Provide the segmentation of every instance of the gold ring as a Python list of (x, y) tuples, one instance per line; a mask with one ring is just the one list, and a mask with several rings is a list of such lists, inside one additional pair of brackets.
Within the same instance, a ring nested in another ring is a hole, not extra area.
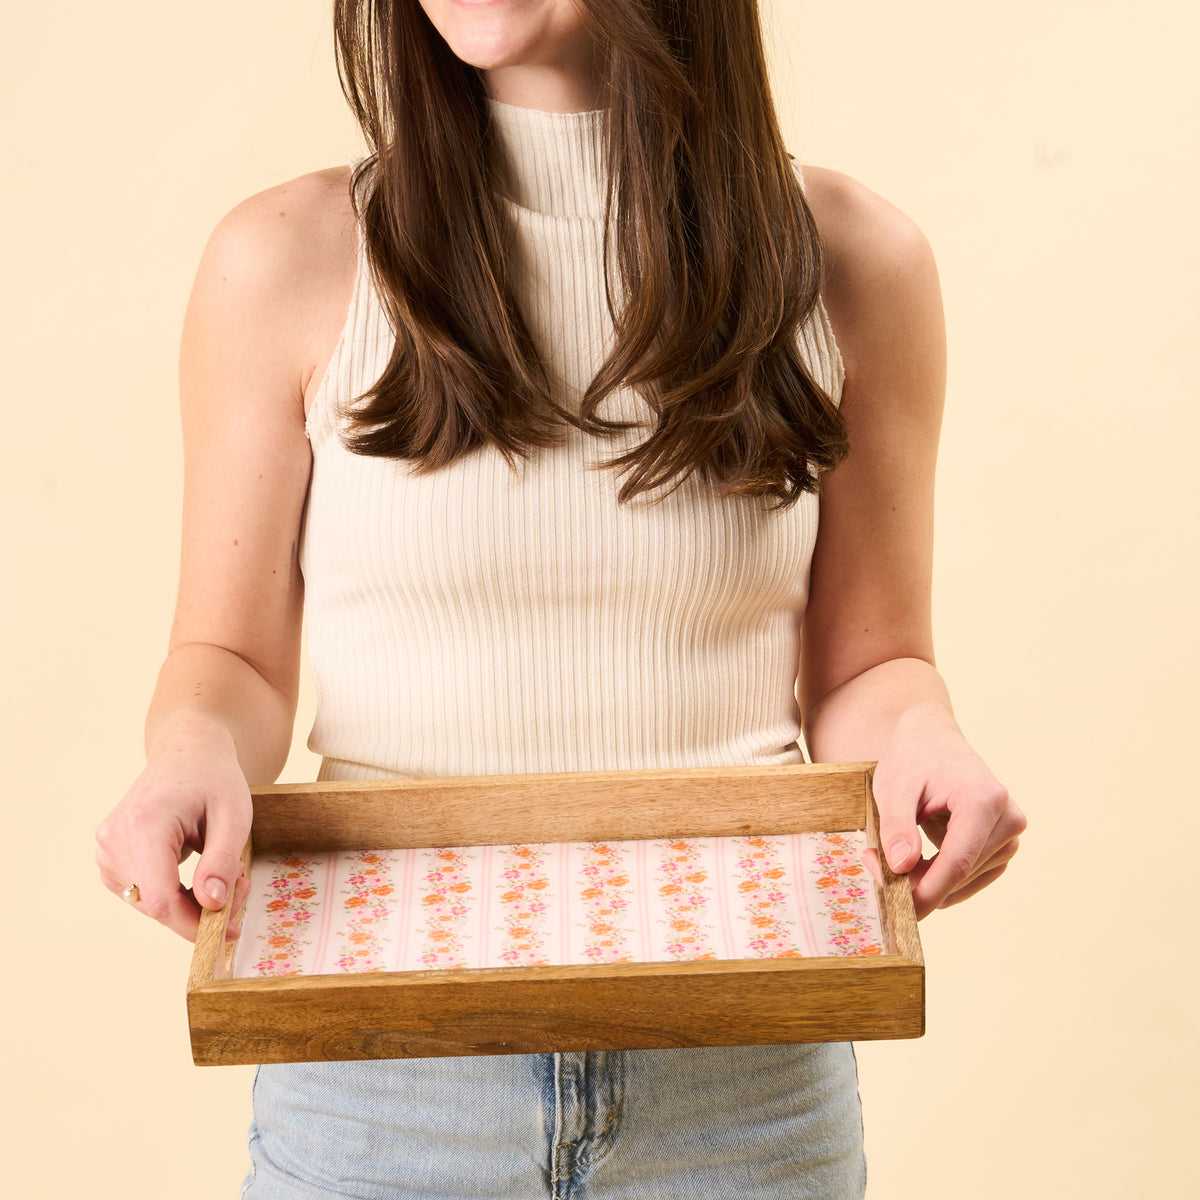
[(137, 904), (140, 900), (140, 890), (138, 884), (132, 882), (120, 893), (123, 900), (130, 904)]

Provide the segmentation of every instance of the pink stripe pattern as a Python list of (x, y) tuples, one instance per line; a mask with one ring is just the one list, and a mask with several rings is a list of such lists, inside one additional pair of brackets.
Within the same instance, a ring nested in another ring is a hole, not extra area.
[(662, 913), (657, 923), (667, 928), (666, 955), (674, 961), (695, 961), (715, 959), (714, 886), (701, 861), (700, 839), (690, 840), (682, 839), (659, 844), (658, 895), (661, 899)]
[(738, 876), (736, 891), (740, 904), (737, 919), (745, 938), (745, 957), (784, 958), (804, 956), (796, 933), (798, 908), (785, 877), (787, 873), (780, 853), (787, 848), (787, 840), (779, 837), (748, 837), (732, 839), (739, 853), (736, 865)]
[(495, 926), (502, 934), (501, 964), (511, 966), (545, 965), (549, 961), (546, 946), (553, 893), (549, 891), (550, 881), (547, 869), (548, 847), (544, 845), (517, 845), (498, 848), (504, 890), (500, 897), (500, 923)]
[(239, 944), (255, 945), (257, 960), (249, 974), (273, 977), (301, 974), (302, 955), (312, 943), (309, 927), (314, 913), (313, 901), (318, 894), (313, 875), (318, 861), (305, 856), (270, 859), (268, 878), (264, 890), (260, 931), (250, 944), (244, 932)]
[(633, 919), (631, 912), (631, 874), (629, 861), (633, 848), (630, 843), (591, 842), (581, 846), (581, 864), (576, 875), (579, 899), (582, 903), (582, 915), (577, 925), (586, 932), (582, 953), (586, 961), (606, 964), (632, 961)]
[(808, 875), (817, 892), (814, 914), (824, 925), (826, 953), (838, 955), (878, 955), (883, 953), (882, 935), (873, 885), (861, 861), (861, 839), (849, 834), (812, 835), (810, 847), (812, 854)]
[(235, 977), (646, 962), (882, 954), (883, 942), (874, 888), (862, 864), (865, 836), (859, 831), (850, 833), (329, 852), (316, 855), (258, 856), (252, 865), (250, 893), (233, 967)]
[(420, 966), (429, 969), (455, 969), (471, 965), (466, 953), (466, 934), (475, 887), (471, 869), (473, 856), (470, 851), (462, 848), (436, 848), (417, 852), (424, 857), (424, 872), (419, 872), (415, 910), (422, 916)]
[(387, 924), (395, 905), (394, 897), (397, 890), (393, 874), (401, 860), (394, 851), (368, 852), (344, 855), (344, 863), (349, 872), (341, 891), (343, 914), (338, 927), (341, 955), (336, 961), (338, 968), (348, 972), (373, 972), (385, 969), (385, 953)]

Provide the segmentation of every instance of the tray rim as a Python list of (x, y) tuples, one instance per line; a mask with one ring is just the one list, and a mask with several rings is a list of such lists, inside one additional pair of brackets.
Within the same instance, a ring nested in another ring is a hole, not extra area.
[[(256, 978), (229, 977), (236, 941), (224, 941), (233, 898), (220, 910), (203, 912), (185, 990), (195, 1062), (199, 1063), (268, 1061), (225, 1049), (215, 1058), (197, 1047), (214, 1032), (198, 1026), (241, 997), (248, 1003), (271, 996), (312, 999), (313, 1005), (328, 1004), (337, 994), (415, 996), (422, 992), (455, 996), (470, 986), (507, 989), (515, 996), (534, 987), (569, 990), (602, 980), (624, 987), (676, 987), (685, 979), (718, 981), (724, 976), (734, 988), (754, 979), (799, 974), (798, 979), (850, 979), (894, 981), (906, 996), (904, 1013), (892, 1014), (910, 1033), (856, 1033), (852, 1036), (921, 1036), (924, 1031), (924, 963), (908, 881), (891, 872), (879, 847), (878, 816), (872, 789), (874, 762), (619, 771), (395, 779), (262, 785), (251, 789), (256, 817), (299, 797), (318, 805), (346, 796), (397, 805), (435, 797), (457, 797), (468, 809), (484, 793), (493, 798), (539, 791), (553, 795), (596, 787), (624, 792), (649, 785), (689, 789), (716, 781), (735, 786), (758, 783), (773, 786), (806, 779), (809, 786), (853, 787), (861, 779), (861, 819), (823, 832), (863, 830), (880, 863), (883, 885), (875, 887), (885, 945), (885, 954), (766, 959), (730, 959), (677, 962), (491, 967), (393, 972), (363, 972)], [(255, 854), (257, 822), (242, 852), (243, 869), (248, 873)], [(771, 833), (783, 830), (757, 828), (752, 821), (735, 832)], [(654, 836), (721, 836), (720, 834), (662, 832)], [(235, 1042), (238, 1032), (232, 1027), (223, 1035)], [(476, 839), (462, 845), (490, 844)], [(261, 1039), (249, 1039), (258, 1050)], [(703, 812), (694, 821), (704, 825)]]

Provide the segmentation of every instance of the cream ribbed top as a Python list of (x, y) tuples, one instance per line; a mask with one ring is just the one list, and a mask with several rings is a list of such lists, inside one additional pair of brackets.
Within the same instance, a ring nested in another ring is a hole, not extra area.
[[(357, 278), (347, 320), (308, 417), (313, 470), (300, 551), (308, 642), (319, 702), (308, 746), (323, 757), (322, 780), (800, 762), (794, 681), (819, 502), (809, 494), (781, 514), (755, 499), (718, 500), (692, 479), (660, 503), (617, 504), (618, 474), (588, 469), (623, 447), (573, 431), (564, 446), (538, 451), (514, 472), (496, 450), (480, 450), (431, 475), (416, 475), (405, 462), (351, 454), (340, 442), (338, 409), (376, 381), (389, 359), (393, 338), (372, 284), (360, 235)], [(562, 404), (579, 398), (612, 344), (603, 280), (603, 110), (560, 115), (488, 101), (511, 171), (521, 288), (518, 300)], [(841, 393), (842, 365), (824, 309), (820, 307), (800, 340), (815, 378), (837, 398)], [(600, 413), (646, 420), (645, 403), (628, 390), (608, 399)]]

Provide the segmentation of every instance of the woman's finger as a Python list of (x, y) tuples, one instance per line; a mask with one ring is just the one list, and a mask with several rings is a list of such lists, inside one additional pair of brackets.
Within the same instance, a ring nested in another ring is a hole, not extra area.
[(174, 822), (152, 813), (131, 815), (129, 841), (129, 863), (136, 864), (129, 869), (137, 876), (127, 882), (137, 882), (141, 897), (140, 910), (187, 939), (194, 941), (199, 921), (199, 906), (192, 896), (191, 890), (182, 885), (179, 878), (179, 855), (184, 839)]
[(203, 852), (194, 874), (194, 887), (198, 898), (205, 907), (218, 909), (224, 906), (242, 872), (242, 851), (250, 832), (251, 820), (251, 807), (247, 788), (244, 795), (211, 803), (207, 814)]
[(967, 880), (976, 868), (996, 826), (1004, 801), (997, 796), (989, 796), (951, 811), (949, 823), (940, 848), (913, 889), (914, 903), (919, 917), (937, 908), (943, 899)]
[(921, 842), (916, 815), (922, 792), (920, 785), (901, 774), (894, 775), (885, 768), (877, 771), (873, 783), (873, 792), (879, 818), (878, 833), (883, 854), (891, 870), (898, 874), (906, 873), (921, 857)]
[(944, 899), (938, 907), (944, 909), (968, 899), (989, 885), (1001, 876), (1007, 868), (1008, 863), (1004, 862), (998, 866), (977, 875), (967, 884), (960, 888)]
[(938, 851), (914, 885), (914, 903), (920, 917), (940, 907), (945, 899), (970, 884), (980, 875), (1009, 860), (1016, 851), (1019, 836), (1026, 826), (1024, 815), (1012, 802), (1004, 788), (998, 784), (995, 789), (953, 808)]
[[(1012, 833), (1010, 824), (1002, 819), (993, 828), (991, 835), (987, 838), (976, 863), (968, 878), (1003, 860), (1007, 861), (1015, 851), (1014, 843), (1020, 840)], [(944, 842), (948, 825), (947, 817), (939, 816), (928, 819), (922, 826), (930, 841), (940, 850)]]

